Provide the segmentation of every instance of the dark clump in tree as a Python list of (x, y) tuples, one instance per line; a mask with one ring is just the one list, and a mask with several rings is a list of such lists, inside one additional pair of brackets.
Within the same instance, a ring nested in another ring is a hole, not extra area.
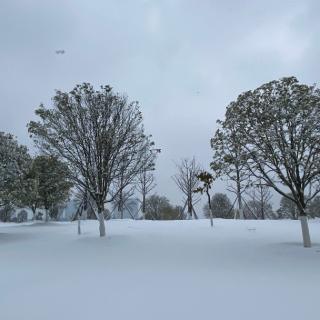
[(208, 216), (210, 220), (211, 227), (213, 227), (213, 218), (211, 200), (210, 190), (211, 190), (214, 180), (215, 182), (215, 177), (210, 173), (206, 171), (200, 171), (196, 176), (199, 181), (202, 184), (192, 191), (195, 193), (201, 193), (201, 194), (205, 193), (207, 197), (208, 202), (207, 206)]

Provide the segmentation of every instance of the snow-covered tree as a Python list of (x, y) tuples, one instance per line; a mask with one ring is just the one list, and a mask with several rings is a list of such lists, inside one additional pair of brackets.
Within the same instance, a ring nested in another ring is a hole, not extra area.
[[(228, 106), (225, 119), (222, 123), (223, 132), (228, 132), (232, 129), (237, 137), (237, 144), (245, 151), (246, 167), (255, 178), (263, 180), (266, 184), (283, 196), (288, 198), (296, 204), (299, 210), (304, 246), (309, 248), (311, 244), (308, 226), (306, 208), (308, 204), (320, 191), (320, 91), (316, 87), (300, 84), (294, 76), (267, 83), (254, 90), (243, 93), (237, 99)], [(312, 193), (307, 193), (307, 187), (312, 184)], [(290, 190), (284, 190), (281, 185)]]
[(37, 209), (41, 206), (41, 199), (39, 193), (39, 174), (37, 166), (36, 168), (36, 163), (33, 158), (21, 182), (18, 195), (17, 196), (18, 201), (18, 205), (22, 207), (27, 207), (31, 209), (33, 213), (33, 220), (36, 220), (36, 213)]
[(13, 135), (2, 132), (0, 132), (0, 206), (9, 205), (13, 203), (16, 204), (18, 201), (18, 197), (21, 190), (21, 183), (29, 167), (31, 160), (26, 147), (18, 144), (17, 140), (15, 139)]
[(111, 87), (103, 86), (99, 91), (94, 89), (92, 85), (86, 83), (76, 86), (70, 93), (57, 91), (53, 99), (54, 108), (48, 109), (41, 105), (36, 112), (41, 121), (29, 123), (29, 131), (37, 145), (45, 152), (57, 155), (66, 161), (71, 169), (73, 181), (78, 187), (88, 191), (95, 203), (98, 212), (100, 236), (105, 236), (104, 210), (106, 202), (111, 202), (121, 190), (115, 190), (114, 188), (123, 171), (123, 164), (126, 163), (124, 177), (126, 184), (130, 184), (143, 167), (149, 167), (144, 156), (153, 145), (149, 137), (145, 135), (142, 120), (142, 116), (137, 102), (129, 102), (126, 96), (120, 95), (113, 92)]
[(33, 161), (34, 170), (37, 172), (37, 181), (38, 179), (37, 187), (38, 197), (40, 205), (45, 209), (46, 213), (45, 221), (49, 220), (50, 209), (53, 209), (54, 206), (64, 203), (68, 198), (71, 190), (72, 184), (69, 179), (70, 175), (69, 169), (63, 162), (59, 161), (56, 157), (43, 155), (36, 157)]

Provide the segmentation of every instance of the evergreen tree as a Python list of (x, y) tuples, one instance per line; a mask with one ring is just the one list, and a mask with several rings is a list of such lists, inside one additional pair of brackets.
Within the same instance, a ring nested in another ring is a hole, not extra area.
[[(212, 197), (210, 203), (211, 203), (211, 207), (212, 215), (214, 218), (223, 218), (228, 219), (233, 218), (234, 214), (231, 202), (227, 195), (223, 193), (215, 193)], [(209, 206), (205, 204), (204, 209), (204, 215), (208, 218), (210, 218), (210, 213)]]
[(0, 132), (0, 206), (9, 206), (13, 204), (17, 204), (19, 194), (21, 190), (21, 184), (28, 170), (31, 160), (26, 147), (18, 144), (17, 140), (15, 139), (13, 135)]
[(60, 161), (56, 157), (43, 155), (35, 158), (34, 161), (34, 169), (37, 173), (38, 185), (37, 187), (38, 191), (38, 196), (40, 205), (46, 210), (46, 221), (50, 220), (49, 219), (49, 210), (55, 206), (64, 202), (68, 199), (72, 185), (69, 179), (70, 173), (67, 165)]
[(277, 214), (279, 219), (294, 219), (294, 220), (298, 219), (299, 215), (299, 210), (296, 204), (288, 197), (282, 197), (280, 201), (280, 206), (278, 210), (277, 209)]
[(145, 219), (154, 220), (180, 220), (181, 218), (181, 207), (172, 207), (169, 201), (166, 197), (154, 194), (146, 198), (146, 210)]
[(22, 181), (19, 189), (19, 193), (17, 198), (19, 206), (26, 207), (30, 208), (33, 213), (33, 220), (37, 219), (36, 218), (36, 213), (37, 209), (41, 206), (41, 199), (39, 193), (39, 173), (37, 165), (37, 161), (34, 158), (31, 162), (25, 175)]

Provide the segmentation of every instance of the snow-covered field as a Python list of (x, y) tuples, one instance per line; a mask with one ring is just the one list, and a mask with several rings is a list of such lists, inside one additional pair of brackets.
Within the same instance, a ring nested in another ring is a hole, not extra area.
[(76, 223), (27, 224), (23, 225), (0, 224), (0, 320), (11, 320), (118, 319), (140, 320), (197, 319), (255, 319), (320, 320), (320, 221), (311, 221), (309, 225), (314, 246), (308, 250), (302, 247), (299, 221), (249, 221), (215, 220), (215, 228), (211, 229), (207, 220), (170, 222), (136, 221), (123, 220), (107, 222), (108, 237), (99, 239), (97, 221), (88, 221), (82, 224), (83, 234), (78, 237)]

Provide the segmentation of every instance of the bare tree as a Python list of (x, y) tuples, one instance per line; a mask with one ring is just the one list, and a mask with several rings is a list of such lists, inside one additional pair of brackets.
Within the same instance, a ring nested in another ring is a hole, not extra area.
[[(236, 101), (231, 103), (227, 109), (226, 116), (223, 126), (226, 130), (232, 129), (236, 132), (238, 143), (245, 151), (247, 160), (245, 164), (251, 175), (263, 181), (281, 195), (293, 201), (299, 209), (304, 247), (311, 247), (306, 208), (308, 204), (320, 191), (320, 90), (315, 87), (300, 84), (294, 76), (267, 83), (254, 90), (241, 94)], [(312, 192), (308, 192), (309, 185), (312, 184)], [(283, 190), (280, 186), (285, 186), (287, 190)]]
[[(269, 218), (268, 219), (273, 217), (272, 206), (270, 202), (272, 195), (269, 186), (262, 180), (260, 179), (255, 182), (251, 183), (250, 188), (246, 189), (246, 194), (250, 200), (250, 206), (248, 205), (249, 203), (245, 203), (249, 212), (253, 215), (255, 219), (260, 219), (265, 220), (263, 219)], [(248, 218), (250, 217), (245, 217)]]
[[(120, 190), (114, 190), (117, 180), (124, 174), (126, 185), (133, 181), (142, 168), (148, 167), (148, 159), (144, 156), (153, 145), (149, 137), (145, 135), (142, 123), (142, 116), (137, 102), (129, 102), (126, 96), (113, 93), (112, 88), (108, 86), (101, 87), (100, 91), (96, 91), (90, 84), (86, 83), (77, 86), (69, 93), (57, 91), (53, 99), (53, 109), (47, 109), (42, 105), (36, 110), (36, 114), (40, 117), (40, 121), (28, 123), (29, 131), (36, 144), (45, 152), (57, 155), (68, 163), (71, 169), (73, 181), (83, 189), (88, 191), (96, 205), (98, 213), (100, 236), (105, 236), (105, 226), (104, 219), (105, 203), (113, 201)], [(123, 163), (126, 163), (125, 172), (123, 174)], [(112, 195), (109, 190), (113, 190)]]
[[(112, 203), (113, 205), (112, 216), (114, 216), (114, 212), (117, 212), (117, 217), (121, 219), (125, 218), (124, 217), (124, 212), (125, 210), (130, 212), (130, 210), (128, 210), (127, 204), (134, 194), (135, 187), (133, 185), (131, 186), (127, 186), (126, 188), (120, 185), (118, 190), (120, 190), (117, 194)], [(133, 214), (131, 218), (134, 218)]]
[[(142, 199), (141, 200), (141, 209), (143, 217), (143, 219), (145, 219), (146, 211), (146, 198), (151, 191), (156, 187), (155, 178), (153, 172), (155, 168), (154, 167), (150, 168), (150, 165), (149, 167), (143, 168), (140, 172), (137, 178), (136, 187), (137, 191), (141, 194)], [(155, 165), (156, 155), (161, 152), (161, 149), (151, 149), (149, 154), (144, 155), (150, 158), (150, 162), (152, 161)]]
[(143, 215), (143, 219), (145, 219), (146, 209), (146, 199), (148, 195), (156, 186), (154, 174), (150, 172), (144, 170), (140, 172), (136, 186), (136, 188), (141, 195), (142, 199), (141, 200), (141, 210)]
[(181, 163), (176, 165), (179, 172), (172, 177), (178, 187), (185, 197), (185, 202), (183, 210), (187, 209), (188, 218), (192, 219), (193, 216), (195, 219), (199, 219), (195, 211), (194, 206), (200, 199), (194, 192), (199, 186), (200, 182), (197, 176), (201, 170), (200, 166), (197, 164), (194, 156), (191, 160), (187, 159), (182, 160)]

